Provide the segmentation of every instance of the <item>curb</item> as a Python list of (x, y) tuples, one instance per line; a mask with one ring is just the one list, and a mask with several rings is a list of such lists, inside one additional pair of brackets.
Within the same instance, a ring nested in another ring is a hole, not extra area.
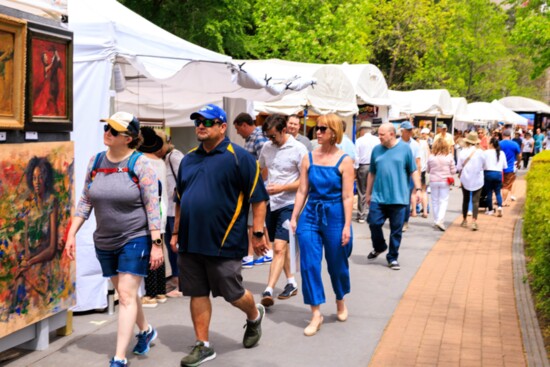
[(524, 244), (522, 235), (523, 219), (519, 219), (516, 223), (514, 230), (512, 254), (514, 274), (514, 282), (515, 294), (520, 325), (528, 366), (539, 367), (550, 367), (550, 365), (544, 344), (533, 301), (529, 284), (527, 280), (527, 274), (524, 250)]

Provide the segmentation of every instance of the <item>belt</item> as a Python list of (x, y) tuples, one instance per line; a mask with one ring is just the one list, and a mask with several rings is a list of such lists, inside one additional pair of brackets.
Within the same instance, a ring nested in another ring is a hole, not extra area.
[(359, 166), (369, 166), (370, 164), (371, 163), (367, 164), (361, 164), (360, 162)]

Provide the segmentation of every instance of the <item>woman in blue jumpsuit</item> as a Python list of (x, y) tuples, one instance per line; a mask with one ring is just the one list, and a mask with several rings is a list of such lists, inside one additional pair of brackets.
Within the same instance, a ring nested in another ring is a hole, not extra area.
[(303, 331), (306, 336), (315, 335), (322, 325), (323, 319), (319, 306), (326, 302), (321, 274), (322, 255), (324, 250), (332, 286), (336, 296), (337, 320), (346, 321), (348, 313), (343, 297), (350, 291), (349, 265), (348, 261), (352, 248), (352, 234), (351, 223), (353, 199), (353, 182), (354, 178), (353, 161), (344, 152), (337, 148), (336, 144), (342, 142), (343, 128), (341, 119), (333, 114), (318, 117), (316, 129), (319, 147), (303, 159), (301, 167), (300, 183), (291, 220), (291, 227), (296, 233), (300, 248), (300, 259), (304, 303), (311, 305), (312, 315), (310, 323)]

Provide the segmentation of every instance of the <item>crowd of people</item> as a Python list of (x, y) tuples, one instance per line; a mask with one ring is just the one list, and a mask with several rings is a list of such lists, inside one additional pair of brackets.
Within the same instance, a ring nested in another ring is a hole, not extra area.
[[(366, 258), (372, 261), (387, 251), (385, 260), (391, 270), (400, 270), (399, 248), (412, 216), (432, 217), (435, 230), (446, 231), (445, 216), (452, 186), (461, 185), (463, 226), (479, 231), (477, 220), (480, 206), (486, 208), (485, 214), (501, 217), (514, 198), (513, 186), (517, 169), (528, 167), (530, 157), (544, 149), (550, 149), (550, 133), (514, 131), (511, 127), (488, 130), (481, 128), (451, 135), (446, 124), (439, 124), (435, 135), (427, 128), (417, 129), (410, 120), (400, 124), (384, 123), (375, 129), (370, 121), (360, 122), (355, 144), (345, 133), (346, 123), (335, 114), (319, 115), (315, 128), (315, 144), (300, 133), (299, 116), (270, 115), (260, 127), (249, 114), (241, 113), (232, 121), (236, 132), (246, 140), (242, 148), (227, 138), (228, 121), (224, 110), (212, 104), (191, 114), (199, 146), (185, 154), (176, 149), (163, 131), (142, 126), (133, 114), (119, 112), (104, 120), (104, 141), (108, 149), (91, 157), (84, 187), (67, 239), (66, 252), (74, 260), (76, 233), (94, 208), (97, 225), (94, 235), (96, 254), (105, 277), (110, 278), (118, 293), (120, 306), (115, 356), (110, 360), (110, 367), (127, 367), (126, 351), (136, 324), (139, 330), (133, 354), (147, 354), (158, 331), (147, 322), (142, 307), (154, 307), (172, 297), (188, 296), (196, 341), (191, 352), (181, 359), (181, 366), (195, 366), (217, 357), (208, 335), (213, 307), (209, 296), (220, 296), (247, 316), (242, 344), (247, 349), (256, 346), (262, 337), (262, 322), (267, 308), (275, 305), (275, 293), (281, 273), (285, 274), (286, 282), (276, 299), (283, 301), (299, 294), (296, 263), (298, 247), (302, 299), (311, 309), (311, 319), (303, 334), (311, 337), (321, 329), (324, 319), (321, 307), (327, 300), (322, 281), (323, 252), (334, 293), (336, 319), (344, 323), (349, 317), (344, 298), (352, 290), (348, 258), (353, 250), (354, 184), (358, 193), (355, 221), (369, 225), (372, 248)], [(260, 303), (244, 285), (242, 270), (266, 264), (270, 267), (265, 290), (259, 295)], [(385, 239), (382, 227), (388, 219), (390, 227), (389, 239)], [(140, 296), (139, 287), (144, 280), (145, 292)]]

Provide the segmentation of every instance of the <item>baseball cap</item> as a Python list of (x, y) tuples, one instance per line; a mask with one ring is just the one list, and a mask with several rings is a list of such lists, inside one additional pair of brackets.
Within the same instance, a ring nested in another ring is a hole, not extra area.
[(440, 128), (447, 129), (447, 125), (444, 123), (439, 123), (437, 126)]
[(208, 104), (200, 109), (200, 110), (191, 114), (190, 119), (194, 120), (201, 116), (207, 119), (218, 119), (225, 123), (227, 122), (226, 112), (220, 107), (213, 104)]
[(408, 121), (404, 121), (406, 122), (403, 122), (400, 126), (401, 129), (410, 130), (412, 130), (414, 128), (412, 124)]
[(421, 134), (429, 134), (430, 132), (431, 131), (427, 128), (423, 128), (421, 131)]
[(121, 111), (114, 114), (109, 118), (101, 119), (102, 122), (106, 122), (114, 129), (119, 132), (129, 132), (133, 136), (138, 136), (140, 129), (140, 122), (133, 114), (126, 112)]

